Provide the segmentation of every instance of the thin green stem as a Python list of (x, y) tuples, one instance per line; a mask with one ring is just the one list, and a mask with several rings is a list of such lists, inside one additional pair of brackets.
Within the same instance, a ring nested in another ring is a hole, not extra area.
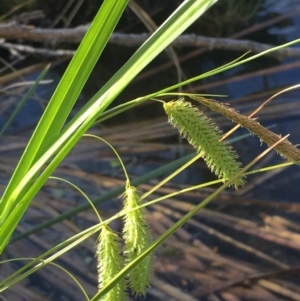
[(126, 179), (126, 183), (130, 183), (129, 177), (127, 171), (123, 162), (121, 158), (115, 148), (106, 140), (96, 135), (90, 134), (84, 134), (83, 136), (87, 137), (91, 137), (99, 140), (103, 142), (108, 145), (115, 154), (119, 161), (121, 166), (122, 166), (123, 171)]
[[(86, 292), (83, 287), (73, 274), (69, 272), (69, 271), (58, 264), (57, 264), (53, 262), (50, 262), (48, 263), (60, 269), (68, 275), (77, 285), (82, 292), (85, 297), (87, 301), (89, 301), (89, 298)], [(0, 264), (4, 264), (5, 263), (17, 261), (28, 260), (34, 261), (36, 259), (34, 258), (18, 258), (16, 259), (12, 259), (1, 261)], [(44, 261), (41, 259), (39, 260), (43, 263)]]
[[(105, 222), (95, 225), (77, 234), (54, 247), (47, 251), (43, 254), (39, 256), (34, 260), (23, 267), (8, 277), (0, 283), (0, 292), (4, 291), (4, 290), (13, 285), (24, 279), (30, 275), (62, 255), (84, 241), (86, 239), (98, 232), (104, 224), (108, 224), (110, 222), (105, 220)], [(43, 260), (43, 263), (35, 264), (40, 261)], [(44, 260), (47, 255), (51, 256)], [(57, 252), (54, 254), (52, 253)], [(33, 267), (31, 266), (36, 265)], [(25, 272), (22, 274), (20, 273)]]
[(151, 194), (160, 187), (162, 186), (177, 175), (193, 163), (200, 158), (201, 158), (200, 154), (196, 154), (194, 157), (180, 167), (174, 172), (159, 183), (153, 187), (148, 191), (141, 196), (142, 199), (144, 199)]
[(81, 194), (82, 194), (91, 206), (98, 218), (100, 222), (101, 223), (102, 223), (102, 219), (99, 213), (91, 200), (78, 186), (71, 182), (65, 179), (58, 177), (54, 176), (50, 176), (49, 179), (59, 180), (60, 181), (64, 182), (68, 184), (74, 188)]

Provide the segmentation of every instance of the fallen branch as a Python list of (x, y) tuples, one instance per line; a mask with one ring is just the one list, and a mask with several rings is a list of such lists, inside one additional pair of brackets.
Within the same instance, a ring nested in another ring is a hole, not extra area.
[[(39, 28), (32, 26), (22, 25), (14, 21), (12, 22), (0, 24), (0, 38), (12, 40), (19, 39), (39, 42), (48, 43), (54, 46), (60, 43), (79, 43), (88, 29), (89, 25), (81, 26), (69, 29), (49, 29)], [(193, 34), (186, 34), (178, 37), (172, 44), (173, 47), (181, 48), (184, 47), (200, 47), (209, 50), (218, 49), (242, 52), (246, 52), (250, 50), (254, 53), (259, 53), (275, 46), (273, 45), (259, 43), (248, 40), (238, 40), (226, 38), (211, 38)], [(144, 43), (149, 36), (147, 33), (141, 34), (133, 34), (113, 33), (109, 42), (115, 45), (119, 45), (127, 47), (137, 47)], [(300, 48), (286, 48), (270, 54), (267, 54), (280, 60), (289, 57), (300, 58)], [(68, 50), (60, 50), (57, 52), (50, 54), (50, 49), (48, 55), (66, 55), (68, 56), (73, 54)], [(40, 50), (37, 48), (33, 48), (29, 51), (29, 48), (18, 51), (29, 52), (34, 53), (34, 49), (36, 49), (36, 53), (44, 54), (44, 49)], [(3, 42), (1, 46), (5, 47)]]
[(0, 47), (5, 48), (14, 53), (17, 52), (40, 55), (46, 57), (70, 57), (74, 55), (76, 51), (72, 50), (67, 50), (59, 49), (55, 50), (44, 48), (39, 48), (26, 45), (8, 43), (3, 40), (0, 39)]

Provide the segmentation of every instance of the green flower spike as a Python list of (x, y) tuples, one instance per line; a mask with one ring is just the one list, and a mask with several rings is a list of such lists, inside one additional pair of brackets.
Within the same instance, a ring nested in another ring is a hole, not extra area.
[[(212, 121), (196, 108), (192, 106), (189, 102), (185, 102), (182, 98), (178, 100), (164, 103), (164, 108), (171, 124), (178, 129), (181, 135), (187, 139), (189, 143), (193, 146), (204, 160), (210, 169), (221, 179), (225, 182), (227, 180), (240, 171), (240, 163), (236, 161), (237, 156), (230, 146), (226, 146), (224, 143), (220, 141), (221, 137), (221, 131), (214, 125)], [(236, 188), (244, 184), (243, 178), (238, 178), (231, 184)]]
[[(123, 235), (125, 243), (125, 249), (124, 254), (126, 258), (126, 262), (129, 263), (134, 259), (145, 251), (151, 244), (152, 240), (149, 227), (144, 217), (144, 207), (127, 213), (124, 218), (124, 224)], [(139, 263), (128, 275), (129, 286), (135, 295), (145, 295), (146, 291), (149, 286), (149, 282), (152, 272), (153, 260), (153, 256), (151, 253)], [(135, 187), (129, 186), (126, 189), (124, 196), (125, 196), (124, 207), (125, 212), (134, 208), (139, 207), (142, 203), (141, 199)]]
[[(99, 236), (99, 242), (97, 246), (97, 250), (96, 254), (98, 262), (98, 274), (99, 290), (107, 285), (112, 278), (117, 275), (118, 272), (120, 272), (123, 266), (122, 259), (120, 252), (120, 248), (118, 235), (111, 230), (108, 226), (103, 226), (103, 227)], [(108, 293), (103, 296), (101, 300), (106, 301), (126, 301), (125, 284), (124, 279), (120, 280)]]

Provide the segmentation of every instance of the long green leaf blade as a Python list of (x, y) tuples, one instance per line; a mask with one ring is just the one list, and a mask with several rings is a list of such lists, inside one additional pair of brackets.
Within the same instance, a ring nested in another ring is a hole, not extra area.
[[(3, 229), (0, 228), (0, 237), (4, 237), (5, 241), (1, 242), (0, 249), (1, 253), (14, 229), (27, 208), (31, 200), (58, 165), (73, 147), (85, 132), (93, 125), (95, 120), (139, 72), (193, 22), (211, 6), (218, 0), (186, 0), (139, 49), (132, 57), (93, 98), (88, 103), (73, 119), (67, 128), (57, 140), (53, 144), (35, 163), (27, 173), (20, 180), (8, 196), (7, 204), (12, 208), (12, 204), (18, 203), (9, 219)], [(58, 155), (52, 160), (40, 176), (29, 187), (28, 183), (33, 180), (36, 174), (49, 159), (58, 151)], [(0, 217), (3, 224), (8, 216), (7, 211), (6, 214)], [(9, 235), (5, 237), (3, 235), (5, 231), (9, 231)], [(22, 194), (22, 200), (17, 199)]]
[(29, 169), (46, 149), (50, 146), (59, 133), (75, 102), (93, 68), (109, 39), (120, 17), (126, 6), (128, 0), (106, 0), (101, 7), (87, 33), (67, 69), (51, 99), (23, 154), (7, 187), (0, 202), (0, 226), (2, 225), (10, 211), (18, 201), (18, 194), (16, 198), (12, 200), (11, 196)]

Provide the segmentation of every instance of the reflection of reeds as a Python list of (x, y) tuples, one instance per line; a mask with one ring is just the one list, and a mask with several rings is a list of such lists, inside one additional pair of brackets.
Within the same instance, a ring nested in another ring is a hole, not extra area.
[[(240, 169), (240, 165), (236, 160), (237, 155), (232, 149), (220, 141), (221, 137), (220, 131), (212, 122), (209, 118), (204, 115), (196, 108), (192, 107), (190, 103), (186, 102), (182, 99), (165, 103), (164, 104), (164, 108), (171, 124), (175, 127), (179, 129), (181, 135), (186, 138), (193, 147), (197, 150), (199, 154), (205, 161), (208, 167), (221, 179), (225, 181), (238, 173)], [(243, 178), (238, 178), (232, 183), (236, 188), (244, 183)]]
[[(196, 100), (208, 107), (212, 110), (216, 111), (235, 122), (248, 129), (252, 133), (258, 136), (259, 138), (270, 146), (279, 140), (282, 137), (276, 134), (262, 126), (256, 121), (237, 112), (233, 109), (221, 103), (214, 100), (196, 96), (191, 96), (191, 98)], [(297, 147), (292, 144), (287, 140), (284, 140), (274, 148), (281, 156), (295, 163), (300, 163), (300, 151)]]

